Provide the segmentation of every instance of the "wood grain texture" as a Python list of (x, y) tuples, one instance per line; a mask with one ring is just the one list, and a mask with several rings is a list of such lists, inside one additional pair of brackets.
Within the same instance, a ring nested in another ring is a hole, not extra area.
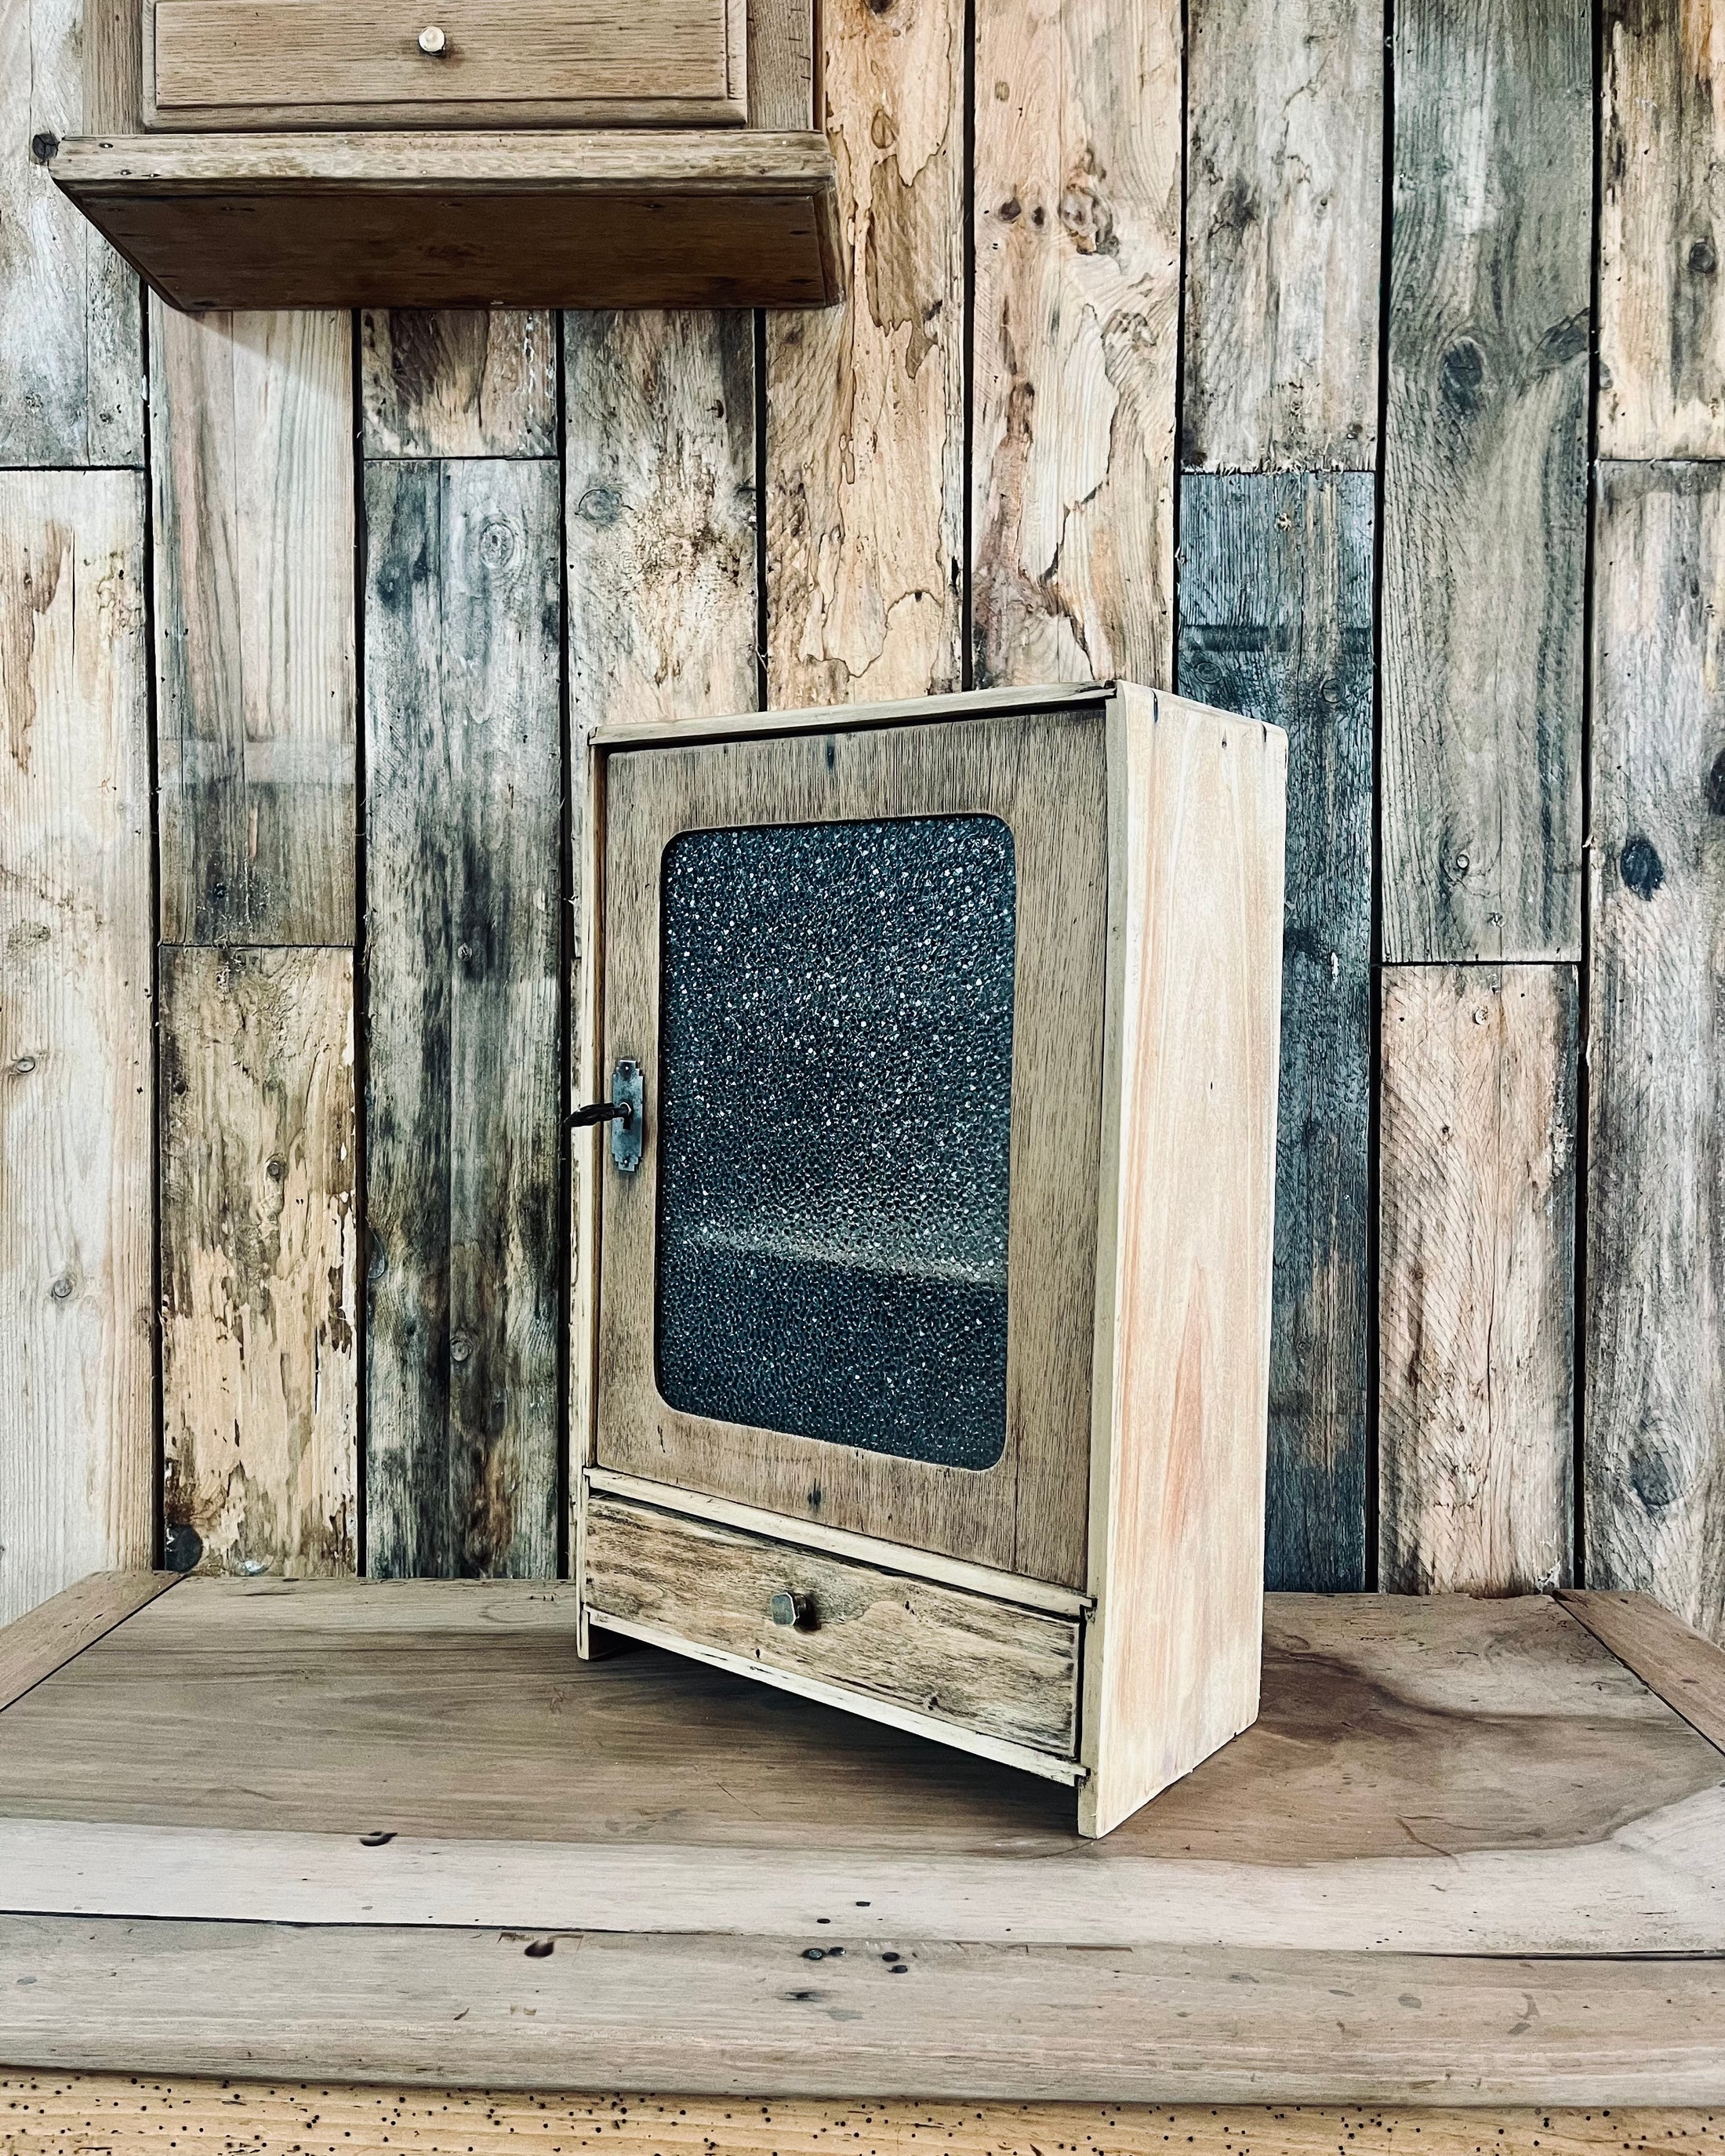
[(166, 947), (162, 952), (161, 1118), (164, 1506), (167, 1562), (176, 1571), (274, 1572), (293, 1577), (351, 1572), (357, 1567), (357, 1124), (354, 1091), (353, 959), (347, 949), (255, 951)]
[(1371, 470), (1376, 459), (1384, 57), (1383, 0), (1301, 0), (1301, 5), (1264, 5), (1261, 0), (1204, 0), (1189, 12), (1184, 381), (1181, 383), (1182, 457), (1187, 467), (1213, 470)]
[[(841, 296), (845, 284), (832, 155), (818, 136), (726, 129), (562, 131), (558, 131), (154, 135), (68, 141), (54, 156), (53, 178), (172, 307), (195, 313), (223, 310), (743, 306), (825, 308)], [(602, 213), (572, 206), (576, 197), (602, 195)]]
[[(675, 1517), (644, 1505), (595, 1493), (588, 1502), (583, 1594), (596, 1611), (629, 1619), (753, 1661), (822, 1680), (1013, 1743), (1065, 1754), (1075, 1749), (1080, 1626), (1076, 1620), (1021, 1609), (962, 1591), (746, 1534), (728, 1526)], [(790, 1593), (809, 1614), (793, 1625), (774, 1623), (768, 1603), (779, 1592)]]
[[(1074, 1835), (1070, 1794), (926, 1743), (649, 1650), (578, 1663), (575, 1587), (533, 1583), (191, 1578), (7, 1710), (0, 1759), (0, 1814), (24, 1820), (124, 1823), (192, 1838), (183, 1875), (195, 1896), (237, 1880), (241, 1899), (193, 1901), (191, 1912), (316, 1914), (293, 1881), (341, 1878), (377, 1889), (379, 1921), (504, 1922), (589, 1893), (592, 1922), (814, 1935), (839, 1917), (881, 1948), (965, 1921), (1078, 1942), (1338, 1943), (1366, 1951), (1563, 1952), (1632, 1942), (1666, 1926), (1674, 1944), (1717, 1938), (1719, 1753), (1548, 1598), (1268, 1597), (1261, 1714), (1254, 1727), (1097, 1845)], [(207, 1829), (347, 1842), (347, 1868), (262, 1870), (196, 1861)], [(185, 1759), (212, 1726), (247, 1732), (193, 1779)], [(1009, 1863), (999, 1894), (978, 1905), (976, 1859)]]
[(148, 1563), (153, 1546), (151, 1103), (150, 819), (142, 483), (136, 475), (109, 473), (0, 475), (0, 1622), (13, 1618), (94, 1569)]
[(772, 318), (767, 324), (765, 483), (768, 700), (773, 705), (817, 705), (911, 696), (961, 685), (966, 295), (963, 256), (965, 13), (957, 0), (824, 0), (825, 124), (838, 167), (840, 252), (850, 296), (842, 310)]
[(0, 1711), (177, 1582), (175, 1573), (136, 1570), (101, 1572), (89, 1574), (0, 1628)]
[(1086, 1637), (1081, 1757), (1092, 1773), (1080, 1797), (1080, 1832), (1103, 1835), (1253, 1722), (1260, 1695), (1267, 1395), (1271, 1327), (1286, 742), (1280, 729), (1120, 683), (1107, 718), (1109, 855), (1107, 1025), (1101, 1060), (1103, 1175), (1098, 1224), (1087, 1583), (1099, 1605)]
[(583, 733), (599, 725), (693, 719), (752, 709), (757, 701), (755, 490), (755, 371), (752, 322), (739, 313), (583, 313), (564, 316), (568, 662), (572, 716)]
[(1712, 0), (1605, 0), (1601, 40), (1599, 454), (1615, 459), (1714, 458), (1725, 454), (1725, 304), (1718, 291), (1721, 239), (1725, 237), (1725, 15)]
[(1276, 1244), (1271, 1360), (1266, 1583), (1274, 1589), (1357, 1589), (1366, 1585), (1367, 1381), (1372, 1288), (1368, 1271), (1373, 814), (1373, 480), (1352, 474), (1330, 477), (1189, 475), (1183, 485), (1178, 686), (1202, 701), (1284, 726), (1288, 732), (1288, 786)]
[(1383, 618), (1384, 952), (1387, 961), (1575, 958), (1579, 955), (1580, 747), (1591, 187), (1590, 16), (1584, 0), (1414, 0), (1396, 15), (1396, 105), (1384, 494)]
[(151, 303), (151, 353), (162, 932), (169, 943), (344, 945), (354, 934), (355, 720), (351, 323), (333, 313), (187, 317)]
[(1065, 8), (1049, 0), (981, 0), (975, 28), (975, 383), (973, 390), (971, 659), (977, 685), (1118, 675), (1161, 685), (1171, 679), (1182, 152), (1181, 11), (1173, 0), (1096, 0)]
[(378, 463), (367, 468), (367, 680), (368, 1335), (367, 1568), (380, 1574), (554, 1573), (557, 1563), (557, 1417), (560, 726), (557, 466), (542, 461)]
[(816, 95), (816, 7), (814, 0), (750, 0), (747, 11), (747, 69), (749, 123), (753, 128), (805, 130), (822, 125)]
[(144, 0), (146, 124), (199, 127), (488, 126), (740, 125), (745, 117), (744, 0), (451, 0), (438, 12), (446, 41), (434, 56), (418, 47), (414, 30), (382, 0), (296, 0), (291, 15), (256, 0)]
[(1567, 1590), (1557, 1597), (1567, 1611), (1596, 1636), (1691, 1725), (1722, 1752), (1725, 1752), (1725, 1651), (1645, 1594), (1617, 1591)]
[[(1179, 2102), (1414, 2100), (1587, 2103), (1725, 2102), (1725, 1968), (1717, 1958), (1535, 1959), (1112, 1948), (1077, 1955), (1061, 1947), (916, 1943), (896, 1957), (826, 1951), (816, 1972), (795, 1939), (254, 1924), (8, 1917), (0, 1921), (0, 2053), (13, 2065), (153, 2074), (181, 2072), (560, 2090), (577, 2058), (603, 2087), (726, 2093)], [(1334, 1989), (1349, 2002), (1340, 2029)]]
[[(1098, 2140), (1119, 2156), (1163, 2156), (1171, 2143), (1204, 2156), (1393, 2156), (1411, 2136), (1435, 2156), (1476, 2156), (1483, 2131), (1477, 2111), (1423, 2105), (1164, 2107), (855, 2102), (550, 2094), (147, 2078), (110, 2075), (0, 2073), (8, 2156), (155, 2156), (193, 2138), (218, 2156), (386, 2156), (408, 2140), (427, 2156), (513, 2156), (521, 2138), (547, 2136), (560, 2151), (610, 2147), (624, 2156), (706, 2156), (716, 2146), (732, 2156), (820, 2156), (841, 2133), (865, 2156), (908, 2156), (937, 2145), (957, 2156), (1034, 2156), (1050, 2147)], [(1716, 2156), (1725, 2142), (1725, 2115), (1698, 2108), (1613, 2107), (1607, 2111), (1494, 2107), (1490, 2145), (1502, 2156), (1663, 2156), (1674, 2138), (1701, 2156)]]
[(766, 1445), (757, 1428), (675, 1408), (660, 1393), (655, 1361), (659, 1151), (650, 1106), (644, 1159), (633, 1176), (603, 1175), (597, 1459), (609, 1467), (1006, 1569), (1076, 1587), (1084, 1575), (1100, 1103), (1093, 1082), (1075, 1090), (1071, 1074), (1101, 1067), (1107, 837), (1101, 723), (1093, 716), (976, 717), (961, 725), (858, 730), (609, 755), (606, 765), (604, 1070), (627, 1058), (660, 1070), (662, 862), (665, 847), (680, 829), (949, 814), (997, 817), (1010, 828), (1015, 860), (1014, 963), (1004, 1448), (987, 1471), (896, 1456), (778, 1431)]
[(370, 457), (547, 457), (557, 454), (557, 341), (554, 321), (548, 314), (501, 310), (434, 311), (381, 311), (365, 312), (360, 324), (360, 379), (364, 420), (364, 453)]
[(1379, 1579), (1392, 1592), (1516, 1593), (1568, 1582), (1573, 1559), (1574, 1342), (1577, 980), (1568, 967), (1392, 968), (1383, 984), (1379, 1281), (1380, 1369)]
[(105, 110), (100, 69), (105, 54), (104, 0), (13, 0), (0, 18), (0, 311), (7, 326), (0, 341), (0, 466), (141, 465), (145, 459), (141, 297), (133, 273), (55, 189), (47, 165), (62, 138), (115, 122)]
[(1587, 1397), (1584, 1465), (1586, 1584), (1646, 1589), (1711, 1636), (1725, 1640), (1725, 1192), (1720, 1178), (1720, 1132), (1725, 1119), (1725, 703), (1721, 690), (1720, 611), (1725, 605), (1725, 485), (1716, 465), (1604, 465), (1599, 478), (1594, 664)]

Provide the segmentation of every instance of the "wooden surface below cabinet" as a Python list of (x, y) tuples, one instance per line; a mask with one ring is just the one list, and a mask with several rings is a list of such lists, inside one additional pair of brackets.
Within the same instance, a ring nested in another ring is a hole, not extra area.
[[(143, 105), (146, 126), (176, 129), (480, 127), (644, 125), (662, 128), (746, 123), (746, 0), (428, 0), (416, 14), (393, 0), (143, 0)], [(442, 41), (429, 52), (418, 40), (429, 29)]]

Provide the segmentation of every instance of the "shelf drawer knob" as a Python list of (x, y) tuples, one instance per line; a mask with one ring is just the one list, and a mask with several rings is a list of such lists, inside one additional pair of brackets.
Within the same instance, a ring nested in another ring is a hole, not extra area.
[(817, 1620), (814, 1603), (810, 1598), (786, 1589), (773, 1592), (768, 1603), (768, 1614), (776, 1625), (806, 1630), (814, 1630)]
[(446, 38), (442, 28), (429, 24), (418, 33), (418, 43), (422, 52), (432, 56), (442, 56), (446, 51)]

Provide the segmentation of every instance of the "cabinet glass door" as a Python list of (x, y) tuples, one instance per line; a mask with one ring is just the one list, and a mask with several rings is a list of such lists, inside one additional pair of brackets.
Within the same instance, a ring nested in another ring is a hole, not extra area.
[(643, 1088), (644, 1109), (593, 1152), (599, 1197), (595, 1460), (603, 1468), (1069, 1584), (1084, 1578), (1099, 1172), (1107, 824), (1101, 714), (1081, 709), (614, 750), (604, 761), (600, 1091)]
[(657, 1376), (663, 1399), (681, 1412), (959, 1468), (984, 1470), (1000, 1460), (1007, 1435), (1008, 1250), (1016, 889), (1012, 832), (998, 817), (953, 816), (684, 832), (664, 855), (658, 1094)]

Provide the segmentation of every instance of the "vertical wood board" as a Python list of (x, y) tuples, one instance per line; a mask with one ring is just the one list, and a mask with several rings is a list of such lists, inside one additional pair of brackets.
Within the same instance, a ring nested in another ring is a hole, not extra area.
[(352, 952), (341, 949), (228, 950), (168, 946), (161, 952), (162, 1007), (161, 1096), (165, 1556), (172, 1569), (317, 1576), (356, 1569), (357, 1444), (356, 1154)]
[(766, 588), (768, 704), (788, 707), (890, 699), (960, 687), (966, 305), (963, 256), (965, 8), (954, 0), (828, 0), (824, 7), (825, 124), (836, 159), (848, 295), (842, 305), (821, 311), (771, 313), (766, 321)]
[(352, 355), (350, 317), (329, 312), (184, 316), (152, 299), (151, 316), (162, 937), (170, 943), (345, 945), (354, 934), (355, 704)]
[(557, 471), (545, 461), (377, 463), (367, 470), (367, 1571), (378, 1574), (552, 1576), (557, 1570), (560, 764)]
[(975, 72), (975, 288), (971, 490), (973, 524), (971, 654), (977, 685), (1120, 676), (1163, 685), (1172, 677), (1174, 485), (1181, 228), (1181, 16), (1178, 1), (978, 0)]
[(0, 475), (0, 1624), (8, 1621), (93, 1570), (147, 1565), (153, 1544), (149, 802), (142, 479), (114, 473)]
[(554, 317), (544, 312), (476, 310), (369, 311), (360, 316), (360, 377), (366, 455), (374, 457), (546, 457), (557, 454), (557, 339)]
[(1266, 1584), (1274, 1589), (1353, 1591), (1366, 1586), (1367, 1382), (1372, 1295), (1368, 1270), (1373, 819), (1372, 478), (1357, 475), (1189, 475), (1182, 486), (1181, 693), (1287, 728), (1289, 742), (1276, 1222), (1271, 1360)]
[(142, 321), (139, 286), (131, 271), (52, 182), (47, 165), (61, 139), (113, 124), (104, 110), (104, 64), (113, 34), (110, 0), (9, 0), (0, 13), (0, 466), (141, 466), (144, 447)]
[(1103, 1184), (1099, 1219), (1088, 1584), (1097, 1601), (1084, 1656), (1080, 1831), (1101, 1835), (1253, 1721), (1257, 1711), (1262, 1644), (1262, 1520), (1271, 1315), (1286, 743), (1281, 731), (1122, 684), (1109, 707), (1109, 1009), (1102, 1060)]
[(815, 49), (818, 11), (814, 0), (748, 0), (746, 70), (750, 126), (759, 128), (803, 131), (821, 126), (816, 83), (818, 56)]
[(1189, 9), (1188, 121), (1184, 377), (1181, 388), (1183, 464), (1206, 470), (1371, 470), (1377, 446), (1384, 25), (1383, 0), (1200, 0)]
[(1384, 957), (1392, 963), (1579, 957), (1580, 737), (1592, 182), (1591, 22), (1586, 0), (1406, 0), (1396, 15), (1396, 88), (1384, 518), (1383, 660)]
[(1599, 454), (1612, 459), (1715, 458), (1725, 455), (1725, 295), (1720, 289), (1722, 247), (1725, 247), (1725, 10), (1713, 0), (1604, 0), (1602, 38)]
[(1384, 977), (1380, 1189), (1380, 1583), (1388, 1592), (1516, 1594), (1568, 1583), (1572, 1563), (1577, 983), (1568, 966), (1391, 968)]
[(1587, 1585), (1646, 1589), (1713, 1638), (1725, 1641), (1725, 475), (1717, 465), (1604, 465), (1599, 482), (1594, 668), (1587, 1389), (1584, 1486)]

